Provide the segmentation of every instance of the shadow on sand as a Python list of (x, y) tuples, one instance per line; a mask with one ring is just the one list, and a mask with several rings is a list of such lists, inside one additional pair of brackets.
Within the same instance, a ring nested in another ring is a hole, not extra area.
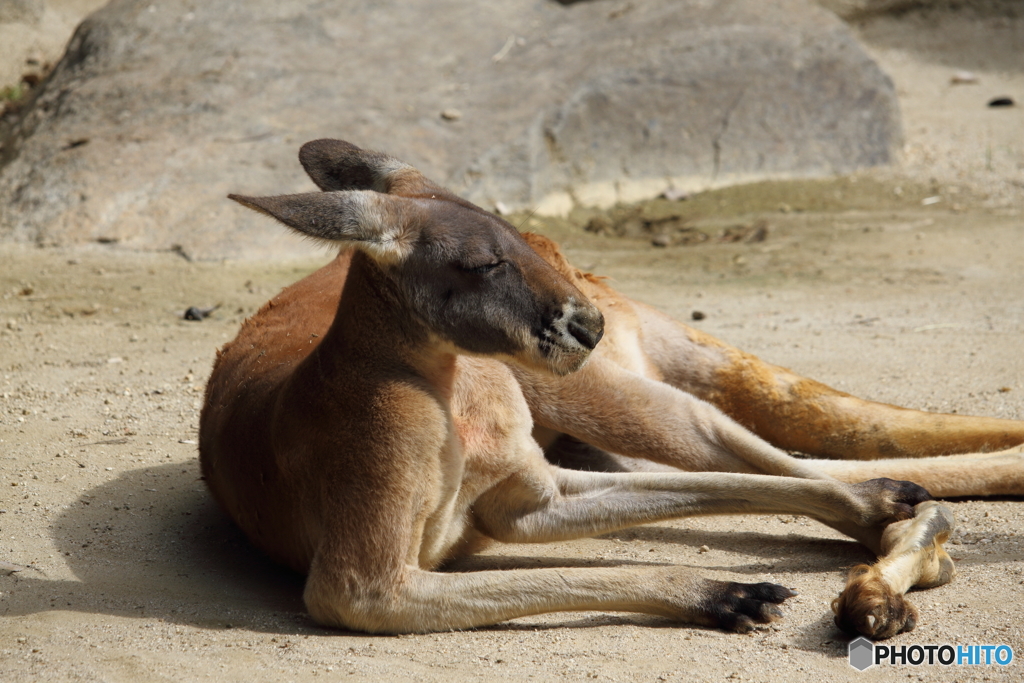
[[(3, 579), (8, 617), (54, 610), (68, 610), (128, 617), (142, 617), (212, 629), (239, 627), (270, 633), (340, 633), (317, 626), (305, 612), (302, 600), (303, 577), (271, 562), (255, 549), (209, 497), (199, 476), (196, 462), (155, 466), (132, 470), (83, 494), (51, 527), (53, 542), (77, 580), (53, 579), (28, 571)], [(734, 548), (762, 561), (703, 567), (742, 574), (777, 573), (840, 573), (844, 568), (871, 558), (857, 543), (798, 535), (778, 536), (750, 531), (707, 531), (656, 526), (625, 529), (604, 538), (697, 547), (707, 544), (720, 548)], [(482, 555), (460, 560), (447, 569), (455, 571), (581, 566), (654, 565), (663, 563), (629, 560), (530, 557), (528, 546), (522, 546), (521, 557)], [(579, 627), (621, 622), (657, 626), (676, 626), (668, 620), (637, 615), (606, 615), (581, 619), (567, 615), (556, 627)], [(812, 629), (819, 650), (822, 629), (838, 632), (822, 623)], [(493, 628), (538, 628), (507, 623)]]

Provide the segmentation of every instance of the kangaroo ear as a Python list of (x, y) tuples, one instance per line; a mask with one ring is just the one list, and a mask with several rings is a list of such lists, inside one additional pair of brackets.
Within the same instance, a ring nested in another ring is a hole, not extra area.
[(249, 197), (231, 194), (229, 198), (247, 207), (276, 219), (291, 228), (313, 239), (334, 243), (349, 243), (365, 251), (379, 261), (394, 262), (402, 260), (411, 249), (418, 220), (419, 209), (414, 201), (371, 191), (354, 191), (322, 192), (264, 197)]
[(325, 191), (356, 190), (372, 190), (382, 193), (410, 195), (448, 193), (424, 177), (418, 170), (399, 160), (382, 153), (364, 150), (348, 142), (334, 139), (319, 139), (304, 144), (299, 153), (300, 163), (318, 187)]

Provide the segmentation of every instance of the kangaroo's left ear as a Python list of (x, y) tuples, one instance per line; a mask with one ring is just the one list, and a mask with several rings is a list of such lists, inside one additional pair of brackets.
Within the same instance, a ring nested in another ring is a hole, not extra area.
[(300, 162), (313, 181), (324, 191), (357, 190), (373, 190), (383, 193), (403, 195), (449, 195), (447, 191), (422, 175), (418, 170), (406, 163), (383, 153), (362, 149), (348, 142), (334, 139), (319, 139), (305, 143), (298, 154)]
[(291, 228), (311, 238), (336, 243), (347, 243), (361, 249), (378, 261), (392, 263), (403, 260), (408, 254), (419, 227), (422, 209), (416, 201), (372, 191), (353, 191), (321, 192), (265, 197), (249, 197), (231, 194), (229, 198), (247, 207), (276, 219)]

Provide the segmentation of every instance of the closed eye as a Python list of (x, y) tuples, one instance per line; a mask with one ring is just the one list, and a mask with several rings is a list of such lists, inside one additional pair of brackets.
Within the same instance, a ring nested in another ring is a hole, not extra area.
[(474, 267), (463, 267), (464, 271), (479, 274), (485, 274), (492, 271), (503, 263), (499, 260), (492, 263)]

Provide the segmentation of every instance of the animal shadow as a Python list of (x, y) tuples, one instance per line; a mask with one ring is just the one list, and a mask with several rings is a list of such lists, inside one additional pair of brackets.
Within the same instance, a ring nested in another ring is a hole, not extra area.
[(40, 573), (20, 571), (9, 595), (7, 615), (27, 614), (56, 609), (162, 619), (166, 621), (211, 628), (245, 627), (253, 630), (289, 633), (318, 629), (305, 613), (301, 597), (303, 577), (273, 563), (254, 548), (211, 499), (200, 478), (196, 462), (161, 465), (131, 470), (84, 493), (50, 526), (54, 544), (76, 580), (49, 579)]

